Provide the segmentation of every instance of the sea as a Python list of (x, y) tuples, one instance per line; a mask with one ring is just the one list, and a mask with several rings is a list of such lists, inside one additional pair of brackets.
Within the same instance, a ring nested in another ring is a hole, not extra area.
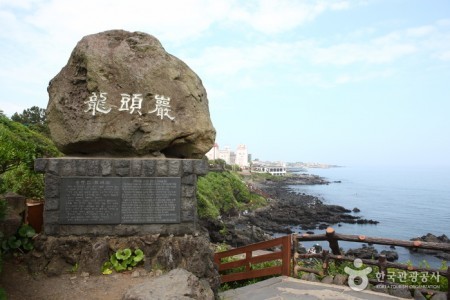
[[(318, 196), (324, 203), (340, 205), (351, 210), (356, 207), (361, 211), (355, 214), (365, 219), (371, 219), (381, 222), (377, 225), (339, 224), (331, 225), (337, 233), (357, 235), (364, 235), (370, 237), (381, 237), (406, 240), (431, 233), (437, 236), (445, 234), (450, 239), (450, 167), (352, 167), (348, 166), (323, 169), (311, 168), (306, 173), (318, 175), (327, 179), (331, 183), (327, 185), (312, 185), (308, 186), (296, 185), (291, 186), (293, 191)], [(444, 262), (440, 259), (428, 255), (412, 253), (407, 249), (400, 247), (396, 247), (399, 257), (399, 262), (411, 262), (416, 266), (420, 264), (424, 265), (423, 260), (433, 267), (440, 267)], [(350, 248), (359, 248), (362, 244), (347, 242), (340, 242), (340, 246), (346, 250)], [(389, 246), (376, 246), (378, 251), (389, 250)], [(304, 232), (301, 228), (293, 227), (294, 232)], [(327, 242), (320, 242), (324, 248), (328, 248)], [(316, 234), (324, 233), (324, 230), (315, 230)], [(305, 243), (306, 248), (312, 245)]]

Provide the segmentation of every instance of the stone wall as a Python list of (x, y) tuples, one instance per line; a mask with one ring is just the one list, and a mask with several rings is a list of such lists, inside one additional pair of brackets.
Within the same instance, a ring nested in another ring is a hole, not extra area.
[[(196, 190), (197, 176), (204, 175), (208, 172), (208, 164), (206, 160), (192, 159), (157, 159), (135, 158), (83, 158), (66, 157), (60, 158), (36, 159), (35, 164), (35, 171), (45, 173), (44, 234), (53, 236), (84, 235), (100, 236), (107, 235), (125, 236), (149, 234), (171, 234), (175, 235), (192, 234), (198, 232)], [(137, 224), (130, 225), (124, 224), (90, 225), (74, 225), (60, 224), (59, 220), (60, 212), (60, 181), (64, 177), (181, 177), (181, 185), (180, 223), (172, 224)]]

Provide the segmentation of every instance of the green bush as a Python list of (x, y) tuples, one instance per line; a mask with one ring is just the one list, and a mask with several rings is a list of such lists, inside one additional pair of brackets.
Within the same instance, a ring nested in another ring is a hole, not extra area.
[[(7, 203), (5, 199), (0, 198), (0, 222), (4, 220), (7, 212)], [(2, 270), (2, 258), (3, 250), (2, 252), (0, 248), (0, 273)], [(0, 241), (2, 241), (4, 237), (3, 234), (4, 233), (0, 231)], [(0, 287), (0, 296), (2, 291)], [(2, 299), (1, 296), (0, 299)]]
[(10, 120), (4, 116), (0, 116), (0, 193), (11, 191), (32, 198), (42, 198), (43, 194), (43, 176), (34, 172), (34, 159), (42, 157), (54, 157), (61, 156), (61, 154), (50, 140), (44, 136), (31, 130), (25, 126), (16, 122)]
[(45, 109), (33, 106), (25, 110), (21, 114), (15, 113), (10, 119), (14, 121), (22, 124), (26, 126), (32, 130), (40, 133), (48, 137), (50, 133), (48, 126), (46, 116)]
[(27, 197), (38, 199), (43, 199), (44, 195), (44, 175), (35, 172), (31, 170), (24, 164), (21, 164), (15, 168), (10, 170), (3, 175), (2, 180), (2, 191), (12, 191), (20, 195), (23, 195)]
[(200, 218), (216, 218), (220, 215), (240, 211), (246, 209), (253, 209), (262, 206), (266, 204), (266, 200), (262, 197), (249, 191), (249, 190), (237, 173), (226, 171), (222, 172), (210, 172), (205, 176), (199, 178), (197, 187), (198, 211)]

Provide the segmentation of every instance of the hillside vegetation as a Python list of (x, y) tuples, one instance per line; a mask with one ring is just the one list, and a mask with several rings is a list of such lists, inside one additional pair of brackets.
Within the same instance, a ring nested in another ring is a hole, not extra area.
[(0, 115), (0, 193), (11, 191), (32, 198), (42, 198), (44, 189), (43, 180), (43, 175), (34, 172), (34, 159), (42, 157), (56, 157), (61, 155), (50, 139), (35, 131), (31, 130), (26, 126), (10, 120), (6, 117)]
[(266, 205), (266, 200), (261, 196), (250, 191), (240, 176), (240, 175), (235, 172), (229, 171), (224, 171), (222, 172), (210, 172), (205, 176), (198, 179), (197, 195), (198, 203), (198, 213), (199, 217), (205, 219), (210, 218), (215, 219), (221, 215), (230, 216), (237, 215), (239, 212), (247, 209), (250, 210)]

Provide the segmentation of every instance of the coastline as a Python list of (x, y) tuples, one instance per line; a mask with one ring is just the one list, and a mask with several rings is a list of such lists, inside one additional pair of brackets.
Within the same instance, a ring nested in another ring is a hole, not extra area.
[(338, 205), (334, 205), (326, 204), (316, 196), (295, 192), (289, 187), (292, 185), (321, 185), (331, 183), (318, 175), (301, 174), (278, 181), (267, 181), (262, 183), (258, 183), (258, 188), (265, 192), (272, 200), (268, 206), (262, 209), (256, 211), (248, 216), (249, 222), (263, 229), (272, 233), (292, 233), (291, 228), (299, 226), (303, 231), (320, 230), (343, 223), (352, 224), (378, 224), (378, 221), (365, 219), (358, 214), (354, 214), (351, 209)]
[(270, 239), (273, 235), (294, 233), (292, 228), (300, 226), (304, 232), (299, 233), (309, 233), (316, 229), (322, 230), (340, 223), (357, 224), (377, 224), (379, 221), (363, 219), (359, 214), (355, 214), (349, 209), (342, 206), (325, 204), (318, 197), (302, 193), (297, 193), (291, 190), (290, 185), (325, 185), (331, 183), (319, 175), (299, 174), (298, 175), (285, 177), (274, 180), (268, 179), (255, 181), (247, 178), (246, 182), (250, 190), (263, 196), (269, 200), (268, 205), (247, 213), (228, 217), (224, 216), (219, 220), (201, 221), (202, 225), (209, 231), (212, 242), (219, 243), (224, 242), (235, 247)]

